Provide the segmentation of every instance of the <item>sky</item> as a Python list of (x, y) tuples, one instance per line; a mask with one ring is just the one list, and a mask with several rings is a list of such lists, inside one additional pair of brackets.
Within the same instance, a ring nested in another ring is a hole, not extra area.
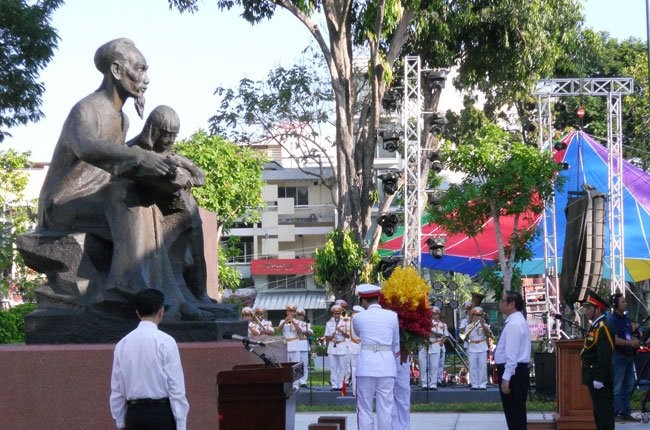
[[(241, 78), (264, 79), (271, 68), (278, 65), (289, 66), (300, 57), (301, 52), (312, 40), (306, 28), (287, 12), (280, 10), (272, 20), (252, 26), (241, 18), (238, 11), (219, 12), (213, 0), (199, 0), (200, 10), (193, 15), (169, 9), (167, 0), (67, 0), (53, 15), (53, 25), (57, 30), (60, 40), (53, 59), (40, 75), (46, 89), (42, 107), (45, 117), (37, 122), (10, 129), (11, 137), (5, 139), (3, 147), (11, 147), (20, 151), (32, 151), (32, 161), (49, 161), (66, 116), (74, 104), (100, 86), (101, 76), (94, 66), (93, 57), (97, 47), (112, 39), (125, 36), (133, 40), (148, 62), (150, 83), (147, 90), (145, 116), (156, 106), (166, 103), (177, 111), (182, 122), (179, 137), (184, 138), (201, 128), (208, 129), (208, 118), (215, 113), (217, 99), (213, 92), (218, 86), (235, 87)], [(613, 38), (622, 39), (632, 36), (646, 40), (645, 0), (583, 0), (586, 25), (597, 30), (608, 31)], [(130, 101), (125, 108), (131, 124), (127, 138), (134, 136), (142, 129), (143, 123), (137, 116)]]

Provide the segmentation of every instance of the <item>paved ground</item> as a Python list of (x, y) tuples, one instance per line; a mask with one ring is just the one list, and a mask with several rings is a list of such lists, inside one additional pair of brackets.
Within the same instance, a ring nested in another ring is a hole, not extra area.
[[(412, 413), (410, 417), (410, 430), (430, 430), (434, 428), (437, 430), (499, 430), (506, 429), (505, 417), (500, 413)], [(354, 413), (346, 412), (340, 413), (296, 413), (295, 430), (307, 430), (309, 424), (317, 422), (319, 416), (330, 415), (347, 416), (346, 430), (357, 430), (356, 417)], [(650, 425), (642, 422), (636, 423), (616, 423), (616, 430), (650, 429)], [(552, 419), (552, 413), (528, 413), (529, 419)], [(634, 416), (640, 417), (640, 413), (635, 413)]]

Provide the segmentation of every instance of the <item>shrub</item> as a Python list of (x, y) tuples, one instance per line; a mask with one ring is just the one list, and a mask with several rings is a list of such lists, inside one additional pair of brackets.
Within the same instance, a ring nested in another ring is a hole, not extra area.
[(9, 309), (0, 311), (0, 344), (22, 343), (25, 341), (24, 328), (24, 321), (25, 315), (36, 309), (36, 305), (31, 303), (16, 306)]

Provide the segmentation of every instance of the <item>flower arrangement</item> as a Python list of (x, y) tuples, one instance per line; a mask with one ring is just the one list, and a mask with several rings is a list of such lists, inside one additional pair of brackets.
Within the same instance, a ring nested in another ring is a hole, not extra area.
[(397, 267), (390, 277), (383, 283), (380, 301), (382, 307), (395, 311), (398, 315), (400, 331), (400, 340), (404, 350), (408, 352), (415, 352), (419, 346), (428, 342), (432, 327), (432, 313), (428, 299), (431, 288), (418, 273), (414, 267)]

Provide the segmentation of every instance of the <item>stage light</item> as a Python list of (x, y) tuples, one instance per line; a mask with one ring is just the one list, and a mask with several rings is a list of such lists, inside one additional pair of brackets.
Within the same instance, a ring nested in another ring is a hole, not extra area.
[(446, 238), (442, 236), (434, 237), (429, 238), (426, 242), (429, 249), (429, 254), (438, 260), (444, 256), (444, 249)]
[(378, 218), (378, 223), (382, 228), (383, 233), (387, 236), (393, 236), (397, 227), (398, 219), (397, 215), (394, 213), (386, 213), (388, 214), (383, 214)]
[(559, 161), (558, 166), (560, 166), (561, 170), (565, 171), (569, 169), (570, 167), (569, 163), (564, 162), (560, 162)]
[(447, 120), (443, 114), (439, 113), (433, 113), (430, 117), (428, 121), (429, 127), (429, 132), (433, 135), (439, 135), (445, 131), (445, 127), (447, 123)]
[(439, 308), (440, 310), (443, 306), (443, 301), (440, 299), (436, 299), (433, 304), (435, 306)]
[(455, 291), (458, 287), (457, 283), (454, 282), (456, 281), (449, 281), (447, 285), (447, 286), (450, 291)]
[(441, 70), (432, 70), (424, 71), (424, 74), (427, 81), (432, 92), (437, 91), (441, 91), (445, 86), (446, 79), (448, 71), (443, 69)]
[(391, 87), (386, 90), (382, 98), (382, 105), (383, 109), (392, 112), (398, 110), (398, 106), (400, 105), (401, 97), (401, 93), (399, 92), (397, 87)]
[(439, 153), (436, 151), (431, 151), (428, 157), (429, 161), (431, 161), (431, 169), (435, 171), (436, 173), (440, 173), (443, 169), (444, 166), (439, 157)]
[(443, 287), (442, 283), (437, 281), (432, 284), (432, 286), (433, 290), (438, 291), (440, 291)]
[(457, 300), (453, 299), (449, 302), (449, 304), (450, 308), (455, 310), (456, 309), (459, 307), (459, 304)]
[(563, 150), (564, 150), (567, 148), (567, 144), (563, 141), (559, 141), (554, 144), (553, 148), (558, 151)]
[(384, 192), (388, 195), (394, 195), (398, 188), (398, 181), (401, 175), (397, 172), (394, 171), (390, 171), (378, 176), (382, 180), (382, 185)]
[(402, 133), (400, 130), (390, 129), (378, 129), (378, 136), (381, 138), (383, 147), (386, 150), (390, 152), (396, 152), (399, 148), (399, 144), (402, 138)]
[(390, 256), (392, 257), (385, 257), (381, 258), (377, 266), (377, 272), (381, 274), (384, 279), (388, 279), (397, 266), (398, 267), (401, 262), (401, 257)]

